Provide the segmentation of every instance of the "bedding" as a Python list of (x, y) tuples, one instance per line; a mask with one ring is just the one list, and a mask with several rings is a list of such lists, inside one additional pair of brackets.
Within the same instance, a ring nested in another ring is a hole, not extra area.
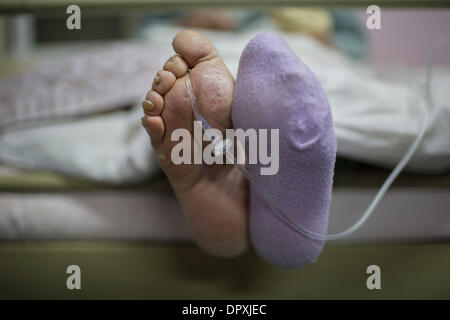
[(0, 132), (13, 128), (29, 125), (39, 120), (51, 120), (72, 117), (106, 111), (124, 106), (133, 102), (145, 91), (146, 84), (151, 82), (152, 75), (170, 54), (170, 48), (161, 47), (157, 49), (148, 43), (128, 41), (98, 44), (81, 48), (63, 58), (44, 62), (37, 66), (21, 72), (6, 75), (0, 78), (0, 98), (2, 109), (2, 116), (0, 120)]
[[(101, 188), (72, 190), (66, 188), (56, 192), (43, 189), (39, 192), (34, 192), (0, 192), (0, 240), (85, 239), (102, 239), (174, 241), (190, 241), (190, 231), (175, 199), (167, 185), (161, 184), (150, 188), (130, 188), (119, 190)], [(388, 193), (367, 223), (358, 231), (339, 242), (389, 242), (446, 241), (450, 240), (450, 225), (448, 217), (448, 209), (450, 205), (447, 188), (422, 187), (410, 188), (396, 187)], [(342, 231), (356, 221), (376, 192), (375, 188), (336, 187), (333, 192), (330, 213), (329, 232)]]

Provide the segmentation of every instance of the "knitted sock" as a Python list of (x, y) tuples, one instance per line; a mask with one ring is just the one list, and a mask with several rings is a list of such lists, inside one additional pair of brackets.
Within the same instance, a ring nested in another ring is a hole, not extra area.
[(274, 214), (273, 209), (264, 199), (271, 196), (278, 207), (294, 221), (311, 231), (322, 234), (327, 232), (328, 216), (336, 151), (336, 141), (334, 133), (331, 110), (326, 96), (317, 78), (295, 54), (281, 37), (273, 33), (262, 33), (251, 40), (242, 53), (235, 85), (232, 109), (232, 120), (235, 128), (250, 129), (279, 129), (279, 171), (274, 175), (260, 176), (260, 164), (248, 166), (251, 173), (263, 187), (250, 186), (250, 231), (252, 243), (258, 254), (268, 262), (281, 267), (300, 267), (315, 261), (323, 248), (324, 241), (310, 239), (298, 233)]

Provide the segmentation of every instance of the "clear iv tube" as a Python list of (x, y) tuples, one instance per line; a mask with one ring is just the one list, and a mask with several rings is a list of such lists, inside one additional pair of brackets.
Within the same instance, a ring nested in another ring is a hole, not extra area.
[[(288, 215), (284, 213), (270, 196), (263, 197), (274, 210), (279, 218), (295, 231), (304, 236), (311, 239), (322, 240), (337, 240), (348, 236), (360, 228), (369, 218), (393, 182), (408, 163), (420, 144), (425, 134), (427, 129), (430, 111), (434, 109), (431, 91), (432, 59), (432, 54), (430, 57), (427, 68), (426, 89), (426, 107), (424, 116), (421, 127), (416, 137), (407, 151), (393, 170), (389, 175), (371, 202), (366, 210), (358, 220), (350, 227), (345, 231), (333, 234), (320, 234), (307, 229), (293, 221)], [(202, 126), (204, 130), (212, 128), (198, 112), (196, 100), (188, 72), (186, 81), (188, 92), (192, 106), (193, 113), (196, 119), (202, 122)], [(245, 166), (236, 162), (232, 151), (229, 149), (224, 153), (230, 164), (234, 162), (237, 167), (256, 188), (261, 189), (262, 185), (247, 169)], [(264, 192), (264, 196), (271, 193)]]

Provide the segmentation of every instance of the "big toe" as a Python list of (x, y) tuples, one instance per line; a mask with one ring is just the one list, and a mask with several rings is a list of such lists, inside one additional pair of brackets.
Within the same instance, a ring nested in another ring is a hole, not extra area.
[(179, 33), (175, 36), (173, 40), (172, 45), (176, 53), (180, 54), (183, 58), (189, 65), (192, 68), (198, 64), (203, 61), (208, 60), (215, 58), (219, 56), (218, 52), (208, 39), (200, 33), (195, 31), (190, 30), (186, 30)]
[(208, 39), (198, 32), (189, 30), (183, 31), (176, 35), (173, 41), (173, 47), (176, 53), (182, 56), (191, 69), (190, 74), (193, 90), (196, 97), (199, 112), (207, 121), (212, 127), (223, 131), (227, 128), (231, 128), (231, 105), (234, 86), (234, 80), (217, 51)]

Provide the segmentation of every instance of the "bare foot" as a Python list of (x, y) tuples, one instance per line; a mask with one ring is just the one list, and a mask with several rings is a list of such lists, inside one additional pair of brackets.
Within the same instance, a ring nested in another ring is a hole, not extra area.
[(151, 142), (161, 166), (168, 178), (187, 217), (196, 242), (208, 253), (219, 256), (234, 256), (243, 252), (248, 246), (248, 189), (245, 177), (232, 165), (205, 165), (185, 164), (175, 165), (171, 160), (171, 150), (179, 142), (171, 141), (171, 133), (178, 128), (186, 128), (192, 133), (194, 118), (186, 86), (186, 74), (190, 68), (190, 77), (200, 113), (212, 126), (224, 132), (228, 128), (232, 128), (231, 117), (231, 110), (234, 82), (233, 78), (213, 45), (200, 33), (192, 31), (183, 31), (175, 36), (172, 44), (176, 54), (167, 61), (155, 77), (152, 88), (147, 94), (143, 106), (145, 115), (142, 119), (142, 123), (151, 137)]

